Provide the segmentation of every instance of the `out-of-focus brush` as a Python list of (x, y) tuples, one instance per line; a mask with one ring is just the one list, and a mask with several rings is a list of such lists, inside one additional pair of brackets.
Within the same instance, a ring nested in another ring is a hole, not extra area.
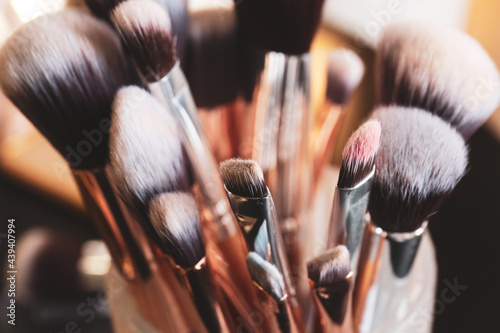
[(268, 323), (265, 317), (261, 327), (253, 327), (251, 321), (251, 313), (260, 311), (255, 290), (249, 287), (252, 283), (246, 264), (247, 249), (243, 237), (229, 205), (218, 170), (199, 122), (195, 105), (185, 78), (176, 59), (168, 14), (162, 7), (151, 1), (136, 1), (130, 0), (119, 5), (113, 13), (112, 20), (134, 60), (138, 69), (148, 81), (151, 90), (161, 103), (168, 105), (177, 122), (195, 179), (203, 207), (200, 214), (210, 272), (213, 278), (217, 296), (228, 322), (229, 329), (234, 330), (243, 327), (265, 332)]
[[(418, 252), (420, 241), (427, 228), (427, 219), (434, 213), (453, 190), (466, 171), (467, 161), (467, 148), (460, 134), (438, 117), (420, 109), (399, 107), (381, 107), (374, 111), (372, 118), (379, 120), (383, 129), (379, 151), (375, 157), (376, 172), (374, 178), (368, 207), (371, 216), (365, 229), (359, 262), (354, 295), (354, 315), (356, 328), (363, 327), (362, 332), (381, 329), (394, 332), (410, 313), (417, 310), (418, 298), (414, 299), (408, 297), (409, 291), (433, 287), (436, 276), (429, 276), (425, 268), (413, 269), (417, 262), (424, 260), (424, 267), (434, 258), (418, 258)], [(372, 309), (365, 308), (367, 304), (374, 305)], [(365, 321), (371, 316), (370, 322)]]
[(478, 129), (498, 106), (500, 101), (500, 76), (494, 63), (487, 53), (476, 40), (464, 33), (432, 22), (403, 21), (389, 25), (381, 36), (376, 53), (376, 67), (377, 93), (379, 102), (384, 105), (394, 104), (421, 108), (437, 115), (452, 125), (467, 139)]
[(362, 61), (356, 53), (350, 50), (344, 49), (340, 49), (329, 52), (327, 60), (327, 82), (325, 103), (318, 117), (319, 123), (316, 127), (316, 136), (313, 140), (313, 164), (312, 197), (314, 198), (317, 187), (323, 171), (325, 167), (331, 160), (336, 147), (337, 139), (344, 120), (346, 111), (345, 107), (350, 98), (362, 79), (364, 72), (364, 65)]
[(327, 248), (332, 248), (337, 245), (346, 245), (351, 259), (352, 269), (355, 273), (365, 222), (365, 218), (373, 177), (375, 173), (374, 160), (380, 143), (381, 129), (380, 121), (370, 120), (359, 127), (351, 136), (343, 151), (339, 177), (334, 196), (334, 201), (329, 226)]
[(197, 206), (193, 197), (190, 193), (176, 192), (170, 192), (158, 195), (150, 203), (149, 215), (152, 224), (161, 239), (164, 251), (171, 256), (177, 265), (181, 267), (195, 304), (209, 332), (221, 332), (221, 326), (218, 322), (214, 297), (206, 266), (204, 245), (201, 236), (199, 215)]
[(237, 118), (240, 65), (236, 25), (236, 16), (233, 8), (217, 8), (198, 11), (193, 13), (191, 18), (186, 61), (183, 65), (195, 102), (198, 107), (198, 113), (214, 156), (218, 162), (238, 155), (238, 148), (241, 140), (239, 128), (246, 124), (238, 124)]
[(352, 285), (353, 274), (349, 258), (349, 253), (346, 247), (342, 245), (338, 245), (324, 253), (315, 257), (307, 262), (307, 267), (311, 291), (319, 318), (318, 326), (315, 331), (328, 332), (353, 332), (351, 311)]

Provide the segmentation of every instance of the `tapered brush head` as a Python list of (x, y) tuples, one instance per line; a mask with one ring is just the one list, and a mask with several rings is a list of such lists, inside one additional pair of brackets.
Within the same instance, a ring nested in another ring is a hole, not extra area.
[(234, 158), (224, 161), (220, 165), (220, 170), (225, 187), (230, 192), (241, 197), (256, 198), (260, 198), (266, 196), (268, 193), (263, 174), (261, 169), (257, 162), (249, 159), (247, 160)]
[(465, 142), (458, 132), (440, 118), (424, 110), (393, 106), (395, 107), (380, 107), (374, 111), (372, 118), (379, 120), (383, 129), (380, 146), (375, 158), (376, 172), (374, 178), (368, 207), (373, 223), (386, 231), (395, 232), (409, 232), (417, 230), (425, 220), (436, 211), (445, 198), (450, 194), (465, 173), (468, 161), (468, 152)]
[(197, 205), (193, 197), (190, 193), (178, 192), (170, 192), (161, 194), (152, 199), (149, 208), (149, 214), (150, 220), (155, 230), (159, 236), (167, 253), (171, 255), (176, 264), (184, 268), (189, 268), (193, 267), (205, 256), (205, 252), (201, 235), (199, 218)]
[(60, 12), (37, 18), (23, 25), (15, 31), (5, 43), (0, 51), (0, 85), (5, 94), (66, 159), (72, 168), (87, 169), (104, 166), (108, 157), (109, 125), (111, 114), (111, 106), (115, 93), (121, 86), (129, 83), (124, 55), (118, 38), (106, 24), (84, 13), (72, 10), (65, 10)]
[(238, 79), (240, 73), (235, 10), (231, 8), (222, 9), (218, 8), (203, 10), (193, 13), (191, 18), (186, 61), (183, 65), (196, 105), (202, 108), (211, 108), (234, 101), (237, 97), (239, 85)]
[(300, 54), (308, 52), (312, 41), (321, 18), (321, 13), (324, 0), (313, 0), (309, 1), (297, 0), (290, 0), (271, 1), (261, 0), (243, 1), (235, 0), (235, 6), (238, 16), (238, 23), (243, 34), (251, 43), (262, 48), (287, 54)]
[(153, 96), (139, 87), (129, 86), (119, 90), (114, 101), (110, 140), (110, 159), (111, 171), (115, 185), (127, 203), (141, 207), (146, 206), (151, 198), (161, 193), (187, 188), (186, 171), (183, 155), (183, 150), (175, 120), (167, 107), (160, 105)]
[(499, 105), (500, 98), (499, 73), (491, 58), (478, 42), (464, 33), (434, 23), (424, 22), (406, 21), (389, 25), (382, 35), (377, 49), (376, 72), (379, 102), (386, 105), (394, 104), (422, 108), (439, 116), (451, 124), (466, 138), (470, 137)]
[(175, 40), (172, 36), (171, 20), (168, 13), (161, 5), (150, 0), (129, 0), (122, 3), (115, 8), (112, 14), (111, 19), (127, 49), (135, 62), (138, 69), (148, 82), (155, 82), (166, 76), (175, 64), (177, 59), (175, 47)]
[(342, 160), (337, 187), (340, 188), (353, 188), (363, 181), (373, 170), (375, 156), (380, 145), (381, 131), (381, 126), (379, 120), (369, 120), (358, 128), (350, 137), (342, 153)]
[(342, 105), (346, 104), (354, 91), (358, 86), (364, 74), (364, 64), (358, 55), (353, 51), (346, 49), (339, 49), (329, 53), (327, 61), (327, 84), (326, 97), (333, 103)]
[(339, 281), (344, 280), (351, 271), (350, 264), (350, 259), (348, 250), (344, 245), (339, 245), (309, 260), (307, 264), (308, 277), (313, 281), (320, 286), (323, 285), (327, 285)]
[(251, 278), (268, 294), (275, 300), (278, 301), (282, 299), (286, 295), (284, 281), (282, 275), (274, 265), (265, 260), (255, 252), (249, 252), (247, 259), (247, 265)]

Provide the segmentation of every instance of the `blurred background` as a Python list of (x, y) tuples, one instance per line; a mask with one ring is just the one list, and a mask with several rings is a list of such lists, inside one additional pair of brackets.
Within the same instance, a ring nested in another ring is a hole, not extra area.
[[(3, 277), (6, 271), (7, 222), (10, 217), (15, 219), (18, 312), (16, 318), (16, 332), (110, 332), (109, 315), (102, 287), (103, 275), (109, 270), (109, 258), (92, 224), (83, 209), (82, 203), (66, 163), (46, 141), (0, 92), (0, 266)], [(500, 332), (500, 288), (497, 276), (500, 253), (500, 112), (498, 109), (470, 141), (470, 161), (469, 172), (451, 198), (433, 219), (430, 229), (437, 251), (439, 274), (435, 308), (434, 332)], [(500, 67), (500, 1), (481, 0), (326, 0), (322, 23), (312, 47), (313, 58), (312, 87), (314, 108), (318, 109), (324, 100), (326, 57), (328, 51), (340, 47), (350, 48), (361, 56), (366, 66), (365, 78), (349, 105), (346, 124), (342, 129), (341, 140), (345, 141), (373, 107), (373, 48), (383, 27), (391, 22), (411, 17), (434, 20), (465, 31), (480, 42)], [(64, 0), (0, 0), (0, 44), (16, 26), (41, 14), (57, 10), (65, 5)], [(192, 11), (205, 7), (227, 6), (227, 0), (189, 0), (189, 6)], [(7, 285), (5, 276), (0, 283), (2, 290), (0, 297), (1, 308), (5, 310)], [(6, 320), (2, 314), (0, 332), (7, 332)], [(337, 151), (332, 164), (339, 161), (340, 151)], [(79, 5), (78, 1), (70, 1), (74, 5)], [(462, 287), (453, 289), (454, 284)]]

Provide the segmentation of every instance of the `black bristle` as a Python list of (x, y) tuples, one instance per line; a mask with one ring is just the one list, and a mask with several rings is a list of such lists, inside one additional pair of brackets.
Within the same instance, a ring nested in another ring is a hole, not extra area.
[(223, 181), (228, 191), (241, 197), (256, 198), (260, 198), (266, 196), (268, 192), (260, 166), (254, 160), (230, 159), (220, 163), (220, 169)]
[(375, 158), (376, 169), (369, 201), (369, 210), (373, 223), (388, 232), (409, 232), (417, 230), (425, 220), (436, 211), (443, 201), (452, 191), (465, 173), (467, 164), (467, 148), (463, 139), (459, 133), (438, 117), (420, 109), (399, 107), (380, 107), (373, 113), (372, 118), (379, 120), (383, 129), (380, 146)]
[(235, 6), (238, 16), (238, 23), (241, 30), (244, 35), (250, 42), (259, 47), (272, 51), (281, 52), (287, 54), (300, 54), (308, 52), (312, 41), (321, 18), (322, 7), (324, 0), (302, 1), (304, 0), (278, 1), (254, 0), (248, 1), (235, 0)]
[(8, 97), (66, 159), (72, 168), (83, 169), (101, 167), (106, 163), (109, 152), (108, 142), (112, 100), (117, 90), (128, 82), (126, 66), (119, 40), (108, 26), (86, 14), (70, 10), (66, 10), (45, 17), (41, 17), (27, 23), (14, 32), (4, 44), (0, 53), (0, 68), (2, 75), (0, 82), (2, 89)]

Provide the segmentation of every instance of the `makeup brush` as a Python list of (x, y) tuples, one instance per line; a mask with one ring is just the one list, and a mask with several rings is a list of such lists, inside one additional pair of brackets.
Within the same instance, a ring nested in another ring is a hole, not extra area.
[[(138, 224), (124, 211), (110, 184), (106, 167), (109, 149), (108, 142), (111, 105), (116, 90), (122, 85), (127, 84), (125, 61), (120, 42), (108, 26), (86, 14), (75, 11), (62, 11), (32, 20), (22, 26), (12, 34), (0, 51), (0, 67), (3, 74), (0, 80), (2, 89), (24, 114), (66, 159), (73, 170), (73, 174), (88, 209), (107, 244), (116, 266), (126, 281), (127, 290), (131, 292), (138, 308), (151, 325), (161, 330), (203, 330), (198, 323), (199, 319), (192, 313), (192, 305), (186, 302), (171, 271), (167, 267), (158, 275), (157, 266), (151, 265), (152, 255), (145, 236)], [(173, 310), (166, 313), (157, 311), (164, 306)], [(60, 24), (65, 20), (70, 23), (66, 25)], [(78, 25), (80, 29), (71, 29)]]
[(282, 275), (274, 265), (263, 259), (260, 255), (255, 252), (249, 252), (247, 259), (247, 264), (251, 276), (253, 280), (257, 285), (260, 288), (273, 299), (276, 304), (277, 308), (276, 316), (279, 327), (279, 331), (284, 333), (291, 331), (289, 319), (286, 306), (285, 299), (287, 296)]
[[(419, 263), (432, 261), (432, 258), (418, 258), (419, 244), (427, 228), (427, 220), (450, 194), (465, 173), (467, 164), (467, 147), (459, 133), (438, 117), (420, 109), (392, 106), (394, 107), (380, 107), (373, 112), (372, 117), (380, 122), (383, 129), (381, 137), (380, 147), (375, 157), (376, 172), (374, 178), (368, 206), (370, 215), (364, 234), (360, 256), (354, 294), (354, 316), (357, 327), (362, 325), (369, 329), (374, 329), (398, 309), (405, 309), (411, 313), (418, 310), (413, 307), (418, 300), (408, 298), (408, 293), (419, 288), (426, 288), (422, 281), (429, 282), (427, 288), (432, 287), (432, 282), (436, 277), (428, 278), (425, 268), (411, 269)], [(366, 299), (374, 296), (375, 311), (372, 322), (363, 322), (366, 304), (373, 302)], [(390, 321), (391, 325), (390, 331), (394, 330), (403, 317), (400, 312), (397, 319)]]
[(349, 258), (349, 253), (346, 247), (342, 245), (338, 245), (324, 253), (308, 260), (307, 265), (308, 276), (312, 294), (319, 317), (318, 328), (322, 332), (352, 332), (352, 322), (350, 305), (351, 301), (351, 287), (353, 275)]
[(364, 72), (364, 65), (362, 61), (356, 53), (347, 49), (340, 49), (329, 52), (327, 59), (327, 82), (325, 103), (320, 113), (317, 117), (319, 121), (316, 132), (316, 137), (313, 141), (314, 146), (313, 177), (313, 194), (315, 192), (323, 170), (327, 164), (331, 161), (340, 130), (344, 120), (346, 111), (345, 107), (350, 98), (362, 79)]
[[(296, 294), (291, 275), (284, 244), (271, 195), (265, 183), (262, 171), (259, 165), (254, 160), (230, 159), (221, 163), (220, 169), (228, 198), (235, 216), (244, 234), (248, 247), (252, 250), (258, 248), (264, 248), (259, 244), (265, 241), (262, 237), (267, 236), (271, 255), (271, 260), (283, 277), (287, 296), (287, 302), (292, 312), (293, 325), (301, 332), (305, 329), (296, 298)], [(262, 228), (266, 228), (266, 233), (261, 232)]]
[[(176, 48), (179, 59), (184, 59), (189, 22), (189, 15), (186, 0), (153, 0), (165, 8), (171, 14), (172, 32), (172, 36), (174, 36), (176, 40)], [(110, 21), (110, 16), (114, 8), (125, 0), (85, 0), (88, 7), (95, 16), (106, 21)]]
[(340, 244), (346, 245), (353, 265), (353, 271), (355, 271), (365, 223), (365, 217), (372, 183), (375, 172), (374, 161), (380, 143), (381, 129), (380, 121), (375, 120), (369, 120), (358, 128), (351, 136), (344, 148), (338, 182), (335, 190), (334, 199), (330, 221), (328, 235), (327, 248), (331, 248)]
[(243, 125), (237, 122), (238, 103), (237, 98), (239, 89), (240, 61), (238, 51), (238, 44), (236, 26), (236, 16), (233, 8), (215, 8), (193, 12), (190, 23), (186, 61), (183, 66), (195, 102), (198, 107), (198, 113), (214, 156), (218, 162), (238, 155), (240, 136), (239, 130)]
[(150, 89), (160, 102), (169, 107), (177, 122), (196, 183), (197, 194), (203, 207), (200, 214), (210, 272), (213, 278), (217, 297), (228, 323), (229, 329), (234, 330), (244, 327), (264, 332), (269, 325), (265, 317), (261, 327), (254, 327), (250, 321), (251, 313), (260, 311), (255, 290), (249, 287), (252, 283), (246, 264), (247, 249), (243, 237), (229, 205), (218, 170), (199, 122), (195, 105), (185, 78), (175, 57), (173, 40), (170, 34), (170, 19), (167, 12), (162, 7), (151, 1), (127, 1), (119, 5), (113, 12), (112, 20), (134, 60), (138, 69), (148, 81)]
[(183, 153), (183, 149), (175, 118), (157, 101), (146, 91), (136, 86), (129, 86), (118, 91), (114, 101), (112, 123), (110, 130), (111, 135), (110, 144), (111, 153), (110, 158), (111, 171), (118, 191), (126, 203), (132, 206), (143, 215), (147, 215), (147, 207), (150, 200), (155, 196), (164, 192), (189, 190), (190, 184), (189, 176)]
[(209, 332), (221, 332), (221, 326), (218, 321), (213, 297), (205, 260), (205, 250), (201, 235), (198, 211), (194, 198), (190, 193), (176, 192), (158, 194), (150, 203), (149, 216), (153, 227), (161, 239), (164, 251), (171, 256), (177, 265), (181, 267), (189, 287), (197, 309)]
[(382, 35), (377, 48), (376, 73), (379, 103), (386, 105), (395, 104), (412, 107), (418, 107), (436, 114), (453, 126), (467, 139), (480, 127), (500, 103), (499, 73), (494, 63), (482, 46), (473, 38), (462, 32), (430, 22), (403, 21), (392, 24), (386, 28)]

